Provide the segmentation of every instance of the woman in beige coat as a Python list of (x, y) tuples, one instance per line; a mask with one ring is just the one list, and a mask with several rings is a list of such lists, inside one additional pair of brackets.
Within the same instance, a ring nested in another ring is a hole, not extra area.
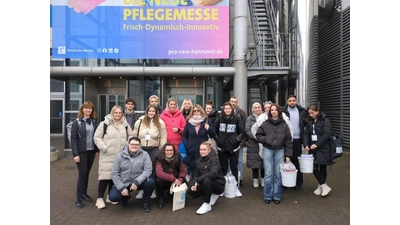
[[(123, 114), (123, 109), (119, 106), (114, 106), (111, 111), (99, 125), (96, 130), (94, 137), (94, 141), (100, 152), (99, 162), (98, 177), (99, 182), (98, 187), (98, 197), (96, 203), (97, 208), (101, 209), (106, 207), (104, 200), (103, 201), (104, 195), (108, 185), (108, 193), (109, 193), (113, 185), (112, 176), (111, 178), (112, 167), (114, 160), (115, 156), (121, 151), (123, 147), (127, 145), (127, 141), (129, 137), (133, 136), (133, 133)], [(108, 194), (107, 196), (106, 202), (111, 203), (108, 199)]]

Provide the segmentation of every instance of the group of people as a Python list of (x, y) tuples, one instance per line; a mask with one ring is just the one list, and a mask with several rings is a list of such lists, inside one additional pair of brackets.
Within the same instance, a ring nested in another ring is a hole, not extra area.
[[(223, 104), (220, 115), (211, 102), (207, 102), (204, 108), (198, 104), (193, 105), (190, 99), (184, 99), (181, 109), (178, 108), (178, 102), (173, 98), (168, 99), (165, 110), (160, 109), (158, 96), (152, 95), (149, 99), (149, 104), (143, 116), (138, 117), (134, 111), (135, 101), (131, 98), (126, 99), (124, 111), (121, 106), (114, 106), (104, 120), (97, 126), (94, 105), (89, 101), (83, 103), (71, 130), (71, 146), (74, 159), (78, 169), (77, 194), (76, 206), (80, 208), (84, 207), (83, 201), (92, 202), (92, 198), (87, 194), (89, 175), (95, 158), (99, 157), (98, 180), (98, 196), (95, 204), (98, 209), (106, 208), (106, 203), (126, 205), (131, 196), (130, 192), (139, 190), (136, 199), (142, 199), (143, 210), (147, 213), (150, 209), (150, 198), (157, 198), (157, 207), (161, 209), (164, 205), (165, 196), (171, 197), (169, 190), (171, 185), (179, 186), (186, 182), (189, 186), (187, 193), (195, 198), (203, 196), (204, 202), (196, 213), (201, 214), (209, 212), (219, 196), (223, 195), (225, 184), (225, 175), (231, 172), (237, 182), (235, 197), (242, 197), (239, 187), (243, 185), (243, 148), (247, 146), (247, 167), (252, 169), (254, 187), (260, 186), (259, 177), (261, 177), (261, 185), (264, 189), (264, 203), (269, 204), (272, 200), (278, 205), (282, 198), (282, 184), (279, 167), (282, 162), (293, 162), (298, 171), (295, 189), (299, 189), (304, 182), (297, 158), (302, 152), (302, 146), (315, 157), (314, 174), (319, 184), (313, 194), (326, 196), (331, 189), (326, 183), (328, 161), (324, 160), (329, 152), (330, 122), (324, 113), (319, 111), (318, 106), (310, 105), (306, 110), (297, 104), (296, 96), (289, 96), (285, 108), (268, 101), (262, 105), (256, 102), (252, 106), (252, 115), (247, 117), (245, 111), (238, 106), (237, 98), (233, 97)], [(177, 150), (182, 142), (187, 152), (185, 163)], [(211, 147), (210, 138), (216, 141), (216, 150)], [(107, 196), (104, 202), (104, 196), (107, 189)]]

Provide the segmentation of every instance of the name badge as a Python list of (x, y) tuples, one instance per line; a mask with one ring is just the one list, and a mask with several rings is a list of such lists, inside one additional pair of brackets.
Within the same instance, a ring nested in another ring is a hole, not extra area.
[(316, 136), (315, 134), (311, 136), (312, 140), (313, 141), (317, 141), (317, 134)]
[(150, 140), (150, 134), (146, 134), (145, 137), (146, 140)]

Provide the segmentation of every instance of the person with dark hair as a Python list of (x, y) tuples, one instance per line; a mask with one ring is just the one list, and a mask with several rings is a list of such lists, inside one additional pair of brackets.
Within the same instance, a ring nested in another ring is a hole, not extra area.
[(304, 130), (305, 124), (304, 120), (308, 116), (306, 111), (304, 108), (297, 104), (297, 99), (295, 95), (289, 95), (287, 99), (287, 104), (281, 110), (288, 116), (290, 121), (293, 128), (293, 154), (291, 160), (294, 165), (298, 171), (296, 178), (296, 186), (294, 187), (297, 191), (302, 186), (303, 182), (303, 173), (301, 173), (298, 158), (302, 153), (302, 147)]
[(242, 194), (239, 189), (238, 161), (240, 144), (245, 134), (245, 129), (244, 125), (239, 117), (233, 114), (233, 108), (230, 102), (225, 102), (223, 105), (223, 110), (217, 119), (215, 120), (214, 125), (217, 134), (214, 138), (217, 143), (218, 155), (222, 168), (223, 173), (225, 176), (228, 172), (229, 162), (230, 164), (231, 171), (237, 182), (238, 186), (236, 189), (236, 197), (242, 197)]
[[(245, 185), (243, 181), (243, 151), (244, 147), (247, 147), (247, 134), (245, 133), (241, 142), (240, 143), (239, 154), (238, 163), (239, 179), (239, 183), (241, 187), (244, 187)], [(245, 126), (247, 118), (247, 114), (243, 109), (238, 106), (238, 100), (236, 97), (232, 96), (229, 101), (231, 104), (232, 105), (233, 115), (238, 117), (241, 119), (243, 126)]]
[(200, 146), (199, 150), (200, 152), (200, 156), (196, 162), (196, 168), (194, 172), (194, 176), (191, 184), (187, 190), (187, 194), (196, 197), (203, 196), (204, 202), (200, 208), (195, 212), (198, 214), (204, 214), (211, 211), (211, 206), (215, 204), (220, 194), (224, 193), (225, 185), (226, 181), (216, 154), (214, 150), (212, 150), (210, 142), (203, 142)]
[[(148, 153), (151, 159), (153, 168), (152, 177), (156, 176), (155, 175), (155, 159), (158, 153), (160, 148), (167, 142), (167, 138), (166, 127), (164, 121), (159, 117), (159, 113), (155, 104), (150, 104), (147, 108), (144, 115), (139, 118), (136, 122), (134, 128), (135, 132), (133, 132), (135, 137), (138, 137), (141, 141), (141, 148)], [(140, 191), (136, 197), (136, 199), (141, 199), (143, 196), (143, 191)], [(157, 196), (154, 190), (150, 198), (156, 198)]]
[(332, 164), (330, 156), (330, 145), (329, 141), (332, 132), (330, 120), (326, 116), (324, 112), (320, 111), (317, 105), (312, 104), (308, 106), (307, 111), (309, 116), (305, 120), (306, 124), (304, 132), (303, 140), (303, 144), (306, 150), (311, 154), (313, 154), (314, 160), (314, 164), (313, 173), (319, 184), (317, 188), (313, 193), (322, 197), (327, 196), (331, 189), (326, 183), (327, 177), (327, 166)]
[(171, 143), (167, 142), (160, 150), (157, 155), (155, 159), (156, 182), (157, 204), (158, 209), (162, 209), (164, 205), (164, 199), (165, 191), (170, 189), (171, 184), (173, 183), (178, 186), (185, 182), (186, 170), (185, 166), (183, 163), (180, 153), (176, 151), (174, 145)]
[(263, 145), (262, 155), (265, 173), (264, 176), (264, 188), (263, 195), (265, 204), (269, 204), (273, 200), (278, 205), (282, 199), (282, 182), (280, 170), (280, 164), (285, 161), (288, 163), (292, 154), (292, 136), (289, 127), (283, 117), (281, 109), (278, 104), (273, 104), (268, 114), (268, 119), (263, 122), (259, 127), (256, 133), (256, 140)]
[(77, 115), (78, 119), (73, 121), (71, 132), (71, 146), (72, 150), (73, 158), (76, 164), (78, 171), (77, 189), (76, 192), (77, 197), (76, 206), (80, 208), (84, 207), (82, 200), (89, 202), (93, 201), (91, 197), (87, 193), (88, 186), (89, 176), (95, 157), (98, 158), (99, 156), (99, 151), (97, 147), (94, 142), (94, 133), (97, 127), (95, 120), (97, 116), (94, 106), (90, 101), (85, 101), (81, 106)]
[(136, 116), (137, 116), (135, 110), (134, 112), (135, 104), (136, 104), (134, 99), (131, 98), (127, 98), (125, 101), (125, 107), (124, 116), (126, 119), (129, 125), (133, 132), (134, 128), (134, 125), (137, 119)]
[(214, 107), (213, 102), (210, 100), (208, 100), (205, 105), (205, 107), (204, 109), (207, 115), (208, 124), (212, 125), (213, 126), (215, 120), (218, 116), (218, 112)]
[(125, 207), (130, 197), (130, 192), (132, 191), (143, 190), (143, 197), (142, 199), (143, 209), (146, 213), (150, 211), (150, 196), (155, 187), (155, 179), (151, 176), (152, 170), (152, 163), (149, 154), (140, 147), (140, 139), (136, 137), (131, 137), (128, 142), (128, 145), (124, 147), (120, 153), (116, 155), (115, 159), (112, 166), (112, 178), (114, 185), (111, 190), (109, 197), (112, 202), (121, 202), (121, 205)]

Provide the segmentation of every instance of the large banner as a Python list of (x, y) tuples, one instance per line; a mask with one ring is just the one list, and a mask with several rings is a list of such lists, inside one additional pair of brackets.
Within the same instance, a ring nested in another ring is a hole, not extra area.
[(118, 58), (141, 59), (182, 59), (199, 58), (203, 59), (220, 58), (229, 58), (229, 0), (90, 0), (52, 0), (52, 10), (51, 17), (52, 25), (52, 38), (53, 58)]

